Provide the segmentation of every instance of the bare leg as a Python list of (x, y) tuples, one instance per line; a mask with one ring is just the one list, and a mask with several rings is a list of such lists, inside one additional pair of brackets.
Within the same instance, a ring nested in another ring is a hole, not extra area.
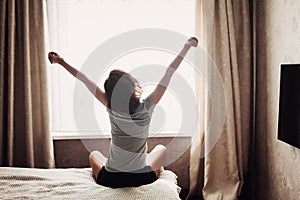
[(158, 178), (160, 173), (160, 169), (163, 165), (166, 156), (167, 150), (168, 149), (164, 146), (160, 144), (160, 145), (155, 146), (155, 148), (148, 154), (147, 155), (146, 163), (153, 169), (155, 173), (157, 178)]
[(105, 164), (107, 160), (107, 159), (101, 152), (97, 151), (94, 151), (90, 153), (89, 158), (90, 165), (92, 168), (93, 173), (96, 179), (98, 177), (98, 173), (100, 172), (102, 168)]

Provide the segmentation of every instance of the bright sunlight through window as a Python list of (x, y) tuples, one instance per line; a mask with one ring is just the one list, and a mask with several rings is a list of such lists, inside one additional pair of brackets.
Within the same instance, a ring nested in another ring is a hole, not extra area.
[[(183, 34), (188, 37), (195, 35), (195, 10), (196, 0), (61, 0), (47, 0), (47, 5), (50, 49), (58, 52), (73, 66), (79, 70), (84, 62), (92, 51), (104, 42), (117, 35), (124, 32), (142, 28), (153, 28), (166, 29)], [(50, 67), (49, 80), (51, 115), (51, 131), (54, 136), (61, 136), (65, 137), (72, 136), (76, 137), (79, 133), (88, 137), (96, 137), (99, 132), (108, 136), (110, 135), (110, 124), (107, 112), (105, 107), (95, 99), (94, 104), (95, 115), (101, 130), (77, 130), (73, 114), (73, 100), (74, 88), (76, 79), (69, 74), (66, 70), (61, 67), (55, 65)], [(150, 50), (134, 52), (120, 58), (114, 62), (110, 69), (118, 68), (128, 72), (135, 66), (140, 66), (150, 64), (154, 64), (168, 66), (176, 55), (167, 52)], [(150, 127), (150, 136), (171, 135), (177, 135), (181, 120), (181, 108), (175, 94), (171, 91), (167, 90), (159, 104), (165, 110), (166, 120), (159, 129)], [(188, 63), (184, 61), (179, 68), (179, 73), (188, 80), (191, 87), (194, 91), (194, 72), (188, 67)], [(144, 86), (143, 99), (153, 90), (154, 86), (148, 86)], [(103, 84), (105, 80), (92, 80), (98, 83), (100, 88), (104, 89)], [(154, 119), (156, 114), (154, 110), (153, 117)]]

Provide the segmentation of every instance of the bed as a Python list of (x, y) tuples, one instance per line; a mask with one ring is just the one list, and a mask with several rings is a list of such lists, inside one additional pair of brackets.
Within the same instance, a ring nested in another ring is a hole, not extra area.
[(124, 200), (143, 199), (148, 200), (175, 200), (179, 199), (180, 186), (179, 188), (176, 183), (177, 177), (172, 171), (166, 170), (162, 170), (160, 177), (158, 180), (151, 184), (138, 187), (133, 187), (113, 189), (98, 185), (93, 178), (91, 168), (86, 168), (80, 169), (76, 168), (64, 169), (47, 169), (25, 168), (0, 167), (0, 199), (30, 199), (39, 200), (43, 199), (52, 200), (84, 199), (89, 200), (95, 199)]

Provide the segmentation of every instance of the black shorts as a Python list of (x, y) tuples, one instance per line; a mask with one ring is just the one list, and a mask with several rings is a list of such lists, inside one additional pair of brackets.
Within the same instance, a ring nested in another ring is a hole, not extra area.
[(113, 188), (132, 187), (136, 187), (152, 183), (157, 180), (155, 172), (152, 170), (150, 166), (145, 166), (143, 169), (132, 172), (110, 172), (106, 170), (104, 166), (103, 166), (99, 173), (97, 178), (96, 180), (97, 184)]

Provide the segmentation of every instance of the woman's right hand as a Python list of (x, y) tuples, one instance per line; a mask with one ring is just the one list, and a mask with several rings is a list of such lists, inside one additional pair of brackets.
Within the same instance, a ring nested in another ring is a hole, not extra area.
[(48, 54), (48, 58), (51, 64), (55, 64), (56, 63), (60, 64), (63, 60), (60, 56), (60, 55), (55, 52), (49, 52)]
[(198, 39), (195, 37), (191, 37), (186, 43), (186, 45), (190, 46), (197, 47), (198, 43)]

